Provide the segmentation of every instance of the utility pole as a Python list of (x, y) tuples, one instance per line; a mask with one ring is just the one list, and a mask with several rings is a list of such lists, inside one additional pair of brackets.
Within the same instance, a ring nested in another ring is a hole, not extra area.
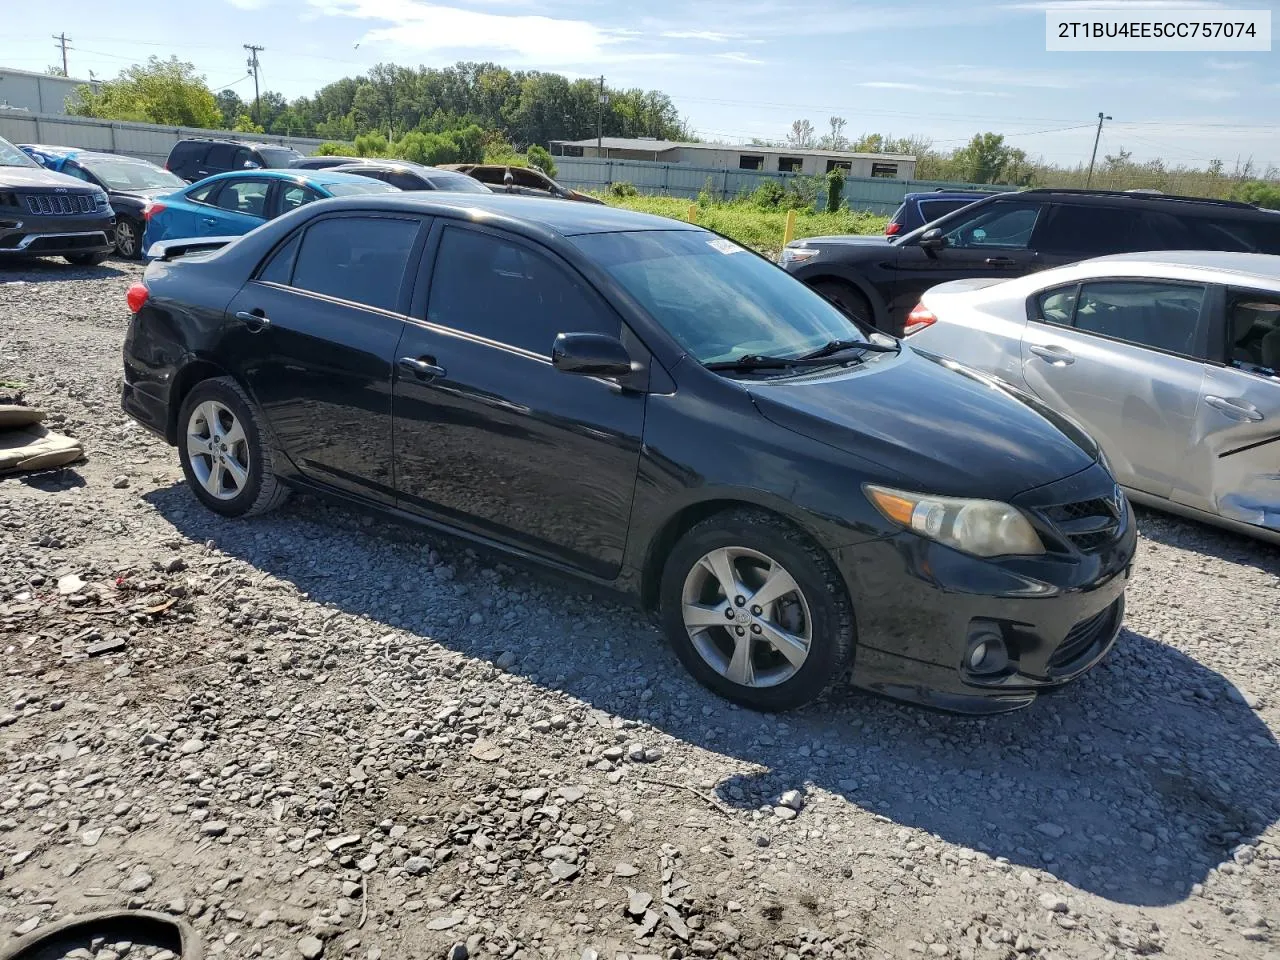
[(604, 91), (605, 78), (602, 75), (599, 80), (597, 111), (597, 158), (602, 157), (602, 123), (603, 109), (608, 99)]
[(1091, 185), (1096, 159), (1096, 155), (1099, 143), (1104, 120), (1110, 120), (1113, 118), (1105, 115), (1101, 112), (1098, 113), (1098, 124), (1087, 178), (1086, 189)]
[(254, 78), (255, 89), (254, 110), (254, 119), (255, 123), (261, 124), (259, 81), (259, 63), (257, 54), (265, 50), (265, 47), (251, 44), (242, 45), (250, 54), (247, 65)]
[(67, 55), (68, 45), (72, 40), (63, 33), (52, 37), (58, 44), (61, 48), (62, 64), (63, 77), (69, 77)]

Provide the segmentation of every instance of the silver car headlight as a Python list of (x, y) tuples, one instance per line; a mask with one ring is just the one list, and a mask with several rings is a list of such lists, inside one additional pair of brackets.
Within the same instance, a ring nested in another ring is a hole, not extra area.
[(983, 557), (1011, 555), (1040, 555), (1046, 552), (1044, 544), (1024, 514), (1012, 505), (997, 501), (934, 496), (867, 484), (863, 489), (870, 502), (889, 520), (920, 535), (964, 552)]

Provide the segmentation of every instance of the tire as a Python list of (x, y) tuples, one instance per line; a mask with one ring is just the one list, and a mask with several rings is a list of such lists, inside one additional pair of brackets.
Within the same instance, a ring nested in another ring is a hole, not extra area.
[(140, 224), (136, 221), (125, 217), (120, 217), (117, 221), (114, 238), (116, 252), (121, 258), (135, 260), (141, 258), (143, 231)]
[(841, 280), (816, 280), (812, 285), (814, 290), (836, 303), (842, 311), (854, 317), (873, 329), (877, 326), (874, 312), (865, 296), (849, 283)]
[(64, 255), (64, 259), (70, 264), (80, 266), (94, 266), (102, 264), (111, 256), (111, 252), (103, 252), (105, 253), (81, 254), (74, 254)]
[[(188, 393), (181, 406), (178, 424), (178, 446), (181, 465), (188, 484), (199, 501), (212, 511), (228, 517), (241, 517), (264, 513), (276, 508), (287, 498), (288, 489), (274, 473), (274, 452), (264, 439), (259, 411), (240, 386), (229, 376), (200, 382)], [(210, 440), (218, 441), (211, 454)]]
[[(783, 711), (814, 701), (849, 668), (855, 647), (853, 608), (832, 559), (807, 536), (784, 519), (763, 511), (744, 509), (719, 513), (695, 525), (679, 540), (666, 559), (659, 594), (661, 624), (682, 663), (699, 682), (726, 699), (757, 711)], [(785, 591), (754, 608), (750, 601), (757, 590), (770, 585), (769, 573), (782, 573), (770, 593)], [(721, 586), (725, 559), (744, 592), (729, 598)], [(805, 649), (784, 639), (791, 655), (784, 656), (770, 638), (782, 639), (777, 629), (807, 642)], [(695, 616), (685, 617), (692, 604)]]

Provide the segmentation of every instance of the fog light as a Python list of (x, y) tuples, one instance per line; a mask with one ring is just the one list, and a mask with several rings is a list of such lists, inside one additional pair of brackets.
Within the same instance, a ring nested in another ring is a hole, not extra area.
[(969, 645), (965, 660), (966, 667), (971, 674), (988, 676), (1001, 673), (1008, 667), (1009, 657), (1005, 642), (998, 628), (993, 625), (985, 624), (980, 626), (971, 633)]

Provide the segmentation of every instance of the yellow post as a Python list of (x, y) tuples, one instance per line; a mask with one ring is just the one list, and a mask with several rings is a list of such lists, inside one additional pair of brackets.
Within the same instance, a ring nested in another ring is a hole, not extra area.
[(697, 223), (697, 218), (698, 208), (696, 204), (690, 204), (688, 209), (687, 218), (688, 222), (693, 223)]
[(796, 216), (796, 210), (792, 209), (787, 212), (785, 223), (784, 235), (782, 245), (784, 248), (795, 238)]

